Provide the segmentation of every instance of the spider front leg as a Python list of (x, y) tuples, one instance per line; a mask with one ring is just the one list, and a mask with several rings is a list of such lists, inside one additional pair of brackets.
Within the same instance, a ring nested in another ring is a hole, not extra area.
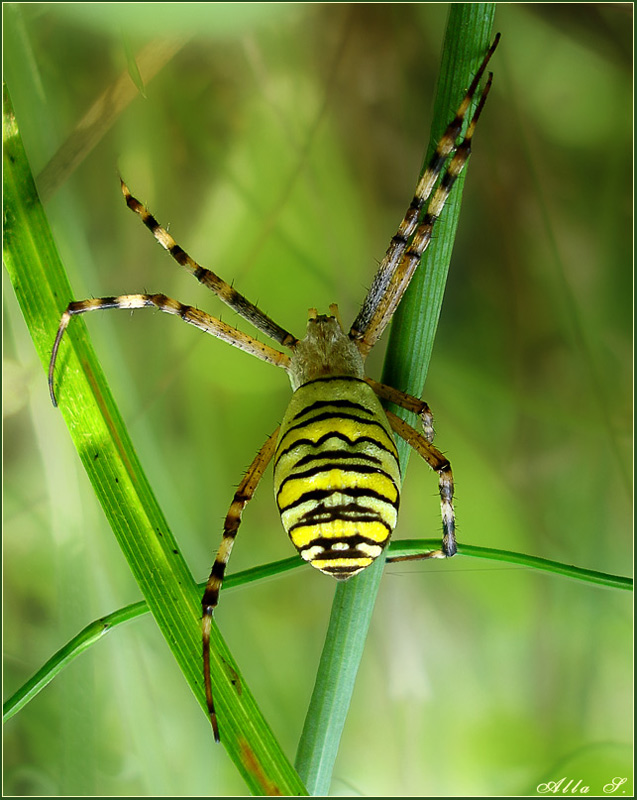
[(137, 309), (147, 307), (154, 307), (161, 311), (178, 316), (187, 323), (267, 362), (287, 369), (290, 360), (288, 356), (198, 309), (181, 303), (163, 294), (131, 294), (114, 297), (106, 297), (73, 302), (69, 304), (60, 321), (49, 364), (48, 377), (49, 390), (53, 405), (57, 407), (57, 400), (54, 388), (54, 370), (60, 343), (72, 317), (93, 311), (111, 309)]
[(243, 511), (247, 503), (251, 500), (274, 453), (279, 431), (278, 426), (260, 450), (250, 466), (235, 493), (225, 520), (222, 541), (217, 553), (202, 599), (202, 633), (204, 686), (207, 706), (213, 730), (215, 741), (220, 742), (216, 712), (212, 692), (210, 665), (210, 638), (213, 614), (217, 605), (226, 569), (241, 521)]
[(499, 42), (498, 34), (483, 60), (453, 119), (439, 141), (435, 151), (417, 185), (414, 197), (388, 249), (349, 333), (362, 355), (366, 357), (389, 323), (409, 284), (432, 237), (432, 232), (455, 183), (462, 172), (470, 155), (473, 136), (490, 90), (492, 79), (491, 73), (479, 95), (477, 106), (470, 118), (466, 132), (460, 144), (456, 143), (487, 65)]
[(421, 434), (389, 410), (385, 412), (393, 430), (421, 455), (421, 456), (439, 476), (439, 486), (443, 531), (442, 546), (440, 550), (428, 553), (420, 558), (443, 557), (452, 557), (457, 551), (455, 532), (455, 515), (453, 507), (453, 498), (454, 490), (453, 477), (450, 463), (446, 457), (426, 439), (425, 435)]
[(181, 247), (141, 202), (133, 196), (124, 181), (120, 178), (121, 189), (127, 205), (143, 222), (163, 248), (183, 267), (189, 272), (203, 285), (212, 291), (226, 304), (260, 331), (283, 346), (294, 347), (298, 340), (290, 333), (277, 324), (240, 293), (211, 270), (201, 266)]

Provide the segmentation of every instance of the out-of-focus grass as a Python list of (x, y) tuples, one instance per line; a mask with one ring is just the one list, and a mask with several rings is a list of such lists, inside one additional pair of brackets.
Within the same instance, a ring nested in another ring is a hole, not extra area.
[[(438, 442), (454, 465), (460, 537), (473, 544), (519, 550), (610, 572), (627, 573), (629, 561), (630, 343), (631, 338), (630, 53), (628, 7), (499, 6), (495, 26), (504, 36), (493, 67), (496, 81), (476, 141), (441, 323), (425, 394), (436, 414)], [(161, 251), (120, 200), (117, 171), (195, 257), (214, 268), (297, 334), (303, 331), (307, 307), (339, 302), (344, 319), (350, 321), (411, 195), (428, 128), (421, 98), (433, 91), (446, 10), (443, 6), (382, 5), (285, 7), (271, 19), (230, 29), (204, 5), (195, 24), (177, 32), (195, 36), (132, 104), (46, 207), (78, 298), (130, 291), (161, 291), (232, 319)], [(570, 764), (587, 747), (591, 788), (623, 766), (631, 727), (625, 700), (630, 671), (630, 606), (622, 595), (512, 568), (469, 568), (465, 562), (387, 568), (337, 768), (343, 794), (516, 794), (532, 792), (556, 764)], [(88, 321), (90, 333), (152, 483), (194, 574), (207, 575), (233, 488), (256, 449), (281, 416), (289, 393), (284, 375), (161, 314), (113, 312)], [(241, 793), (245, 789), (221, 750), (212, 748), (208, 729), (151, 621), (139, 621), (75, 664), (5, 729), (5, 792), (20, 794), (126, 794)], [(5, 294), (5, 685), (9, 692), (88, 621), (139, 598), (46, 391), (46, 384), (9, 291)], [(100, 92), (126, 67), (125, 46), (101, 21), (72, 18), (73, 7), (22, 5), (5, 9), (5, 71), (32, 164), (42, 168)], [(291, 756), (299, 736), (334, 586), (309, 570), (228, 596), (217, 618), (262, 708)], [(233, 559), (235, 570), (290, 554), (266, 481), (246, 517)], [(439, 529), (435, 478), (412, 458), (397, 536), (432, 536)], [(134, 52), (147, 42), (148, 28), (120, 18)], [(175, 30), (158, 5), (151, 17), (154, 36)]]

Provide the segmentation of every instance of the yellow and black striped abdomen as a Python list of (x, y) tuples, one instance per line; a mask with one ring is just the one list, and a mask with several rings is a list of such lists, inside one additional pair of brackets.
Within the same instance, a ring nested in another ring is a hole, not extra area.
[(299, 387), (294, 394), (283, 419), (274, 459), (274, 490), (283, 525), (302, 557), (318, 569), (343, 581), (371, 564), (387, 544), (396, 524), (400, 490), (400, 475), (395, 444), (385, 413), (371, 387), (361, 379), (344, 376), (329, 376), (311, 381)]

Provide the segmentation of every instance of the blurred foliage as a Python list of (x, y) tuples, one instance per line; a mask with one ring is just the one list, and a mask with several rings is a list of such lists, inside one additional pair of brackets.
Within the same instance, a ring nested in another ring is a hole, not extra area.
[[(222, 275), (297, 335), (303, 332), (307, 308), (336, 302), (349, 322), (409, 201), (426, 144), (427, 100), (433, 90), (447, 9), (443, 4), (279, 5), (222, 4), (5, 4), (5, 75), (35, 174), (42, 170), (96, 99), (154, 36), (186, 36), (183, 47), (105, 131), (97, 145), (51, 197), (46, 207), (77, 298), (141, 291), (161, 291), (232, 321), (233, 316), (173, 264), (121, 201), (117, 171), (193, 256)], [(476, 137), (450, 278), (425, 395), (436, 413), (437, 442), (454, 464), (460, 539), (476, 544), (514, 549), (610, 572), (628, 573), (631, 535), (632, 139), (632, 8), (629, 4), (499, 5), (495, 25), (504, 37), (493, 63), (494, 89)], [(484, 567), (459, 557), (448, 563), (387, 567), (335, 775), (334, 794), (521, 795), (547, 780), (587, 778), (593, 792), (630, 769), (631, 604), (625, 595), (511, 567)], [(157, 313), (95, 315), (87, 323), (152, 485), (197, 579), (207, 576), (233, 489), (254, 453), (282, 416), (289, 392), (283, 373)], [(213, 748), (207, 725), (149, 617), (119, 631), (73, 665), (6, 727), (3, 790), (14, 795), (242, 794), (244, 788), (221, 748)], [(5, 689), (10, 693), (89, 620), (139, 598), (80, 466), (60, 416), (50, 406), (46, 383), (9, 288), (4, 305), (4, 591)], [(217, 619), (260, 705), (292, 758), (301, 728), (334, 590), (332, 582), (307, 570), (228, 596)], [(232, 571), (290, 554), (266, 480), (246, 517), (231, 565)], [(439, 527), (435, 478), (413, 458), (406, 479), (398, 536), (432, 536)], [(378, 376), (381, 352), (370, 358), (370, 374)]]

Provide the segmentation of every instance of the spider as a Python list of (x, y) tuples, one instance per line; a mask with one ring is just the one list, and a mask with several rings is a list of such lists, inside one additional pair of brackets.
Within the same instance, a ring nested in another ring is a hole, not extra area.
[[(236, 491), (225, 520), (222, 539), (202, 599), (203, 674), (207, 706), (216, 742), (220, 740), (210, 678), (210, 638), (212, 619), (245, 506), (253, 496), (269, 462), (274, 461), (274, 495), (284, 528), (304, 561), (343, 582), (365, 569), (383, 552), (396, 525), (402, 479), (392, 431), (409, 443), (438, 475), (443, 534), (441, 548), (423, 557), (452, 557), (456, 552), (453, 479), (450, 462), (432, 443), (434, 438), (433, 416), (426, 402), (365, 376), (365, 359), (391, 320), (432, 237), (432, 231), (453, 186), (469, 158), (473, 136), (493, 78), (490, 72), (460, 144), (456, 143), (488, 63), (498, 43), (498, 34), (483, 60), (454, 117), (444, 133), (418, 183), (410, 205), (393, 238), (351, 328), (346, 333), (334, 303), (326, 316), (310, 308), (306, 335), (301, 340), (283, 328), (213, 272), (193, 260), (119, 179), (125, 202), (175, 260), (260, 332), (292, 353), (288, 355), (191, 306), (187, 306), (163, 294), (132, 294), (70, 302), (61, 318), (50, 358), (48, 381), (52, 403), (57, 405), (54, 383), (55, 364), (61, 340), (72, 317), (96, 310), (152, 307), (180, 317), (186, 322), (287, 372), (294, 392), (282, 421), (256, 455)], [(390, 401), (421, 416), (422, 434), (380, 404), (380, 400)]]

